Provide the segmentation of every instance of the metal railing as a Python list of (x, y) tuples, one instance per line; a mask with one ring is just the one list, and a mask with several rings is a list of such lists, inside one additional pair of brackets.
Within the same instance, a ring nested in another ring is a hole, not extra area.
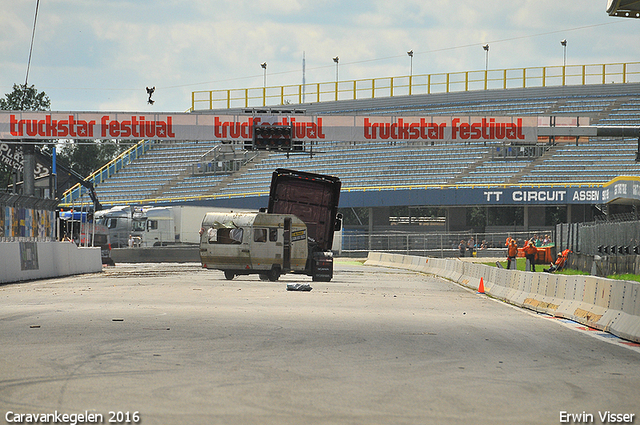
[(634, 248), (640, 246), (640, 222), (637, 218), (633, 221), (603, 221), (588, 223), (582, 223), (560, 224), (556, 226), (556, 242), (559, 247), (563, 249), (567, 249), (586, 255), (635, 255)]
[[(154, 141), (152, 140), (142, 140), (96, 171), (87, 177), (84, 181), (89, 181), (96, 185), (100, 184), (149, 150)], [(82, 195), (88, 194), (88, 190), (78, 183), (63, 193), (59, 204), (63, 205), (70, 204), (82, 197)]]
[[(342, 187), (341, 192), (393, 191), (398, 190), (417, 190), (459, 188), (512, 188), (516, 187), (523, 188), (548, 188), (593, 187), (602, 187), (604, 183), (584, 182), (569, 182), (565, 183), (520, 183), (516, 184), (498, 183), (470, 183), (430, 185), (426, 184), (414, 185), (365, 186), (359, 187)], [(242, 198), (264, 196), (269, 194), (268, 188), (264, 190), (258, 190), (247, 192), (199, 195), (171, 196), (152, 198), (146, 198), (101, 202), (104, 205), (130, 205), (195, 201), (204, 200)], [(60, 206), (71, 206), (71, 201), (67, 202), (60, 202)], [(82, 193), (86, 195), (88, 192), (83, 188)], [(76, 202), (84, 203), (83, 201), (76, 198)]]
[[(505, 243), (507, 236), (516, 239), (520, 247), (524, 246), (524, 242), (536, 235), (542, 236), (541, 232), (533, 231), (527, 232), (507, 232), (489, 233), (467, 232), (402, 233), (390, 232), (370, 235), (365, 232), (361, 233), (343, 233), (341, 240), (340, 254), (354, 255), (365, 254), (370, 251), (377, 251), (444, 258), (462, 256), (458, 246), (463, 240), (466, 244), (463, 256), (469, 257), (473, 256), (488, 257), (506, 257), (506, 248)], [(473, 246), (472, 250), (467, 247)]]
[(640, 62), (555, 66), (455, 72), (339, 81), (331, 82), (249, 88), (200, 91), (192, 91), (192, 103), (191, 110), (222, 109), (242, 107), (258, 107), (270, 105), (300, 104), (307, 102), (318, 102), (377, 98), (421, 94), (444, 93), (480, 90), (602, 84), (640, 82)]

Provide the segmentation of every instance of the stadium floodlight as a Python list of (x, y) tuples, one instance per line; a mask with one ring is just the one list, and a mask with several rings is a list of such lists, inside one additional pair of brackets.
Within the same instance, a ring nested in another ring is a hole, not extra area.
[(564, 39), (560, 41), (560, 42), (563, 47), (563, 66), (566, 66), (567, 48), (567, 41), (568, 40)]
[(607, 8), (606, 10), (609, 16), (625, 17), (630, 18), (640, 18), (640, 3), (636, 0), (608, 0)]

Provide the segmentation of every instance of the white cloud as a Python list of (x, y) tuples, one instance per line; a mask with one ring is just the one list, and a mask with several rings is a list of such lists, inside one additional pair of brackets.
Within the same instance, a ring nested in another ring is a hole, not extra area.
[[(302, 53), (306, 53), (307, 83), (328, 82), (335, 80), (335, 66), (331, 58), (338, 55), (340, 80), (407, 75), (410, 69), (406, 50), (414, 49), (413, 74), (448, 72), (483, 69), (485, 57), (481, 45), (490, 42), (490, 68), (511, 68), (554, 65), (562, 60), (561, 38), (569, 39), (568, 62), (575, 63), (634, 62), (640, 55), (640, 44), (628, 42), (640, 38), (639, 20), (607, 17), (604, 2), (577, 3), (564, 0), (483, 1), (466, 0), (429, 2), (421, 0), (398, 0), (391, 3), (381, 0), (275, 0), (270, 2), (206, 0), (181, 1), (175, 0), (52, 0), (41, 3), (29, 83), (50, 94), (53, 109), (66, 110), (116, 109), (147, 110), (145, 86), (156, 85), (154, 110), (181, 111), (189, 108), (192, 90), (262, 87), (263, 80), (261, 62), (268, 62), (268, 85), (300, 84), (302, 77)], [(27, 0), (0, 0), (0, 59), (0, 91), (9, 93), (13, 83), (24, 81), (35, 3)]]

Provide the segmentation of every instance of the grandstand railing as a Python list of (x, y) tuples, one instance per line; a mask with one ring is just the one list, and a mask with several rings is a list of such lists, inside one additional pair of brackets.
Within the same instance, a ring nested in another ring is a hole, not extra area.
[(222, 109), (241, 107), (257, 107), (271, 105), (297, 104), (312, 102), (364, 99), (422, 94), (443, 93), (480, 90), (581, 85), (640, 82), (640, 62), (554, 66), (470, 71), (377, 78), (254, 88), (212, 90), (192, 92), (192, 103), (191, 110)]
[[(341, 192), (360, 192), (383, 191), (408, 190), (417, 190), (459, 188), (513, 188), (517, 187), (522, 188), (560, 188), (581, 187), (588, 188), (603, 187), (604, 183), (598, 182), (568, 182), (566, 183), (533, 183), (517, 184), (495, 183), (479, 183), (475, 184), (463, 183), (458, 184), (406, 185), (372, 186), (352, 187), (342, 187)], [(269, 192), (268, 188), (263, 191), (255, 191), (238, 193), (215, 194), (149, 198), (123, 200), (111, 202), (102, 202), (103, 205), (130, 205), (185, 202), (205, 200), (247, 198), (251, 197), (268, 196)], [(73, 198), (76, 200), (75, 205), (90, 205), (90, 202), (83, 198)], [(71, 206), (71, 199), (60, 203), (61, 206)], [(87, 194), (84, 188), (82, 193)]]
[[(90, 175), (85, 180), (97, 185), (103, 182), (110, 177), (149, 150), (154, 142), (153, 140), (142, 140)], [(79, 199), (89, 191), (78, 183), (63, 193), (60, 203), (62, 205), (71, 205), (74, 201)]]

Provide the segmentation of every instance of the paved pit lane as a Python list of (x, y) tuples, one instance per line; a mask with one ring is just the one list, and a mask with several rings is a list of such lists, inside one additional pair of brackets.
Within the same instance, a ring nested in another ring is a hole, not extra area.
[[(441, 279), (406, 271), (364, 266), (346, 261), (337, 263), (334, 280), (328, 283), (311, 282), (307, 276), (285, 275), (277, 282), (260, 281), (257, 276), (238, 277), (228, 282), (221, 272), (204, 270), (194, 264), (152, 264), (124, 265), (106, 269), (103, 273), (0, 286), (0, 423), (26, 423), (27, 414), (83, 414), (87, 424), (102, 414), (102, 423), (139, 421), (143, 425), (200, 424), (565, 424), (570, 415), (587, 415), (585, 423), (601, 423), (600, 414), (640, 415), (640, 351), (574, 330), (559, 321), (510, 306)], [(311, 283), (312, 292), (286, 291), (287, 283)]]

